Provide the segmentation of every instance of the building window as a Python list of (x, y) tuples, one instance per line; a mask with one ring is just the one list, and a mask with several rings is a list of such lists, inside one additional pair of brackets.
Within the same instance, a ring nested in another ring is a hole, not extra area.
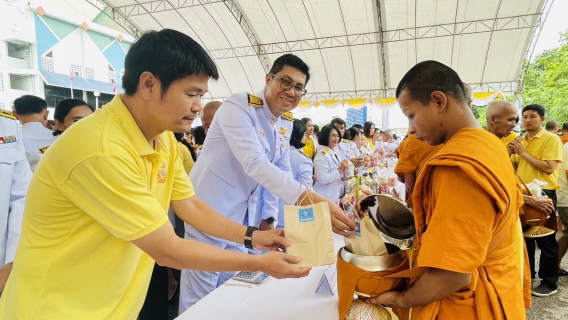
[(54, 72), (54, 65), (53, 58), (47, 57), (48, 56), (43, 56), (42, 59), (42, 67), (43, 71), (52, 72)]
[(86, 79), (95, 79), (95, 72), (94, 68), (92, 68), (86, 67)]
[(115, 84), (116, 82), (116, 73), (113, 71), (108, 71), (108, 74), (109, 82)]
[(82, 67), (77, 65), (72, 65), (74, 64), (70, 65), (70, 74), (74, 77), (81, 77), (82, 75)]
[(0, 91), (4, 91), (4, 88), (3, 75), (4, 74), (0, 73)]

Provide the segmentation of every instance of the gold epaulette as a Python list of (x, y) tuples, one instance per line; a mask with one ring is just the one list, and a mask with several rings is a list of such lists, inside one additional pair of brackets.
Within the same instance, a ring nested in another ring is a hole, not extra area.
[(45, 151), (49, 148), (49, 145), (41, 148), (38, 148), (38, 149), (42, 154), (46, 152)]
[(323, 153), (327, 155), (329, 153), (329, 149), (326, 149), (322, 150)]
[(16, 120), (16, 118), (14, 114), (10, 111), (5, 110), (1, 109), (0, 110), (0, 116), (3, 117), (8, 118), (14, 120)]
[(248, 93), (248, 102), (249, 106), (252, 106), (256, 108), (262, 108), (264, 103), (263, 104), (263, 100), (261, 98), (250, 93)]
[(282, 113), (281, 117), (286, 120), (291, 121), (292, 121), (293, 123), (294, 119), (292, 112), (287, 112), (283, 114)]
[(346, 139), (342, 139), (341, 141), (348, 144), (350, 143), (350, 140)]

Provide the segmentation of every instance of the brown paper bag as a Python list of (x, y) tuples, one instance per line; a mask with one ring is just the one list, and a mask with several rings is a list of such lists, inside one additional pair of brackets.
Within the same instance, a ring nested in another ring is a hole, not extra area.
[(327, 202), (323, 202), (314, 204), (310, 193), (308, 193), (312, 204), (307, 206), (303, 206), (285, 205), (285, 237), (289, 239), (292, 244), (287, 249), (288, 254), (301, 257), (302, 261), (295, 266), (301, 267), (306, 266), (314, 266), (328, 265), (334, 263), (336, 258), (334, 249), (334, 245), (329, 207)]
[(344, 238), (345, 246), (350, 253), (367, 256), (379, 256), (388, 253), (384, 241), (380, 235), (379, 230), (374, 225), (369, 216), (366, 213), (362, 220), (356, 222), (359, 229), (357, 232), (350, 232), (351, 238)]

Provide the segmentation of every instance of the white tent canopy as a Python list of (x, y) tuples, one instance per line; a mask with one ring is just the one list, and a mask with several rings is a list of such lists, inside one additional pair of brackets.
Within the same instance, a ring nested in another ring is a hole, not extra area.
[(454, 68), (476, 91), (500, 91), (511, 93), (516, 90), (525, 57), (531, 46), (535, 27), (539, 28), (550, 1), (546, 0), (478, 0), (474, 1), (438, 0), (405, 1), (397, 0), (289, 0), (283, 1), (257, 0), (85, 0), (100, 8), (107, 6), (114, 8), (114, 19), (123, 24), (132, 25), (141, 32), (166, 28), (172, 28), (188, 34), (205, 47), (218, 65), (222, 79), (210, 84), (210, 98), (222, 99), (236, 92), (247, 91), (255, 92), (263, 87), (264, 75), (273, 61), (282, 54), (291, 52), (305, 60), (311, 68), (312, 78), (307, 87), (308, 93), (304, 100), (390, 97), (404, 73), (417, 62), (430, 59), (437, 60)]

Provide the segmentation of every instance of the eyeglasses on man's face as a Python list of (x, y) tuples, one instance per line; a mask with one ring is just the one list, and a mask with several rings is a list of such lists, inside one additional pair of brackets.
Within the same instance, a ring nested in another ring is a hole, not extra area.
[(300, 97), (306, 94), (308, 92), (301, 86), (297, 86), (299, 85), (294, 86), (292, 82), (289, 80), (278, 76), (274, 74), (271, 74), (271, 76), (279, 80), (280, 80), (280, 86), (283, 90), (287, 91), (291, 89), (292, 88), (294, 88), (294, 92), (296, 96), (300, 96)]

